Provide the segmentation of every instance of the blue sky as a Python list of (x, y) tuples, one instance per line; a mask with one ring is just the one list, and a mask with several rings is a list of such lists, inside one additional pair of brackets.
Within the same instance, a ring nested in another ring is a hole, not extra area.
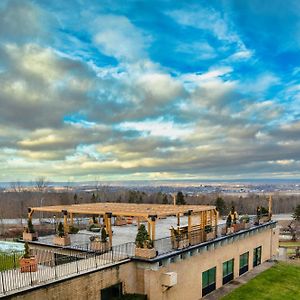
[(41, 175), (56, 181), (63, 180), (213, 179), (268, 178), (299, 178), (300, 156), (300, 29), (300, 2), (296, 1), (263, 0), (201, 1), (40, 1), (3, 0), (0, 5), (0, 181), (30, 180)]

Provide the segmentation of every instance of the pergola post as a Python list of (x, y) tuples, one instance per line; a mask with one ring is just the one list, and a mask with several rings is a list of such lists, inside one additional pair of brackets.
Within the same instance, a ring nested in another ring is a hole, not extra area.
[(270, 220), (272, 216), (272, 195), (269, 196), (268, 206), (270, 206), (268, 208), (269, 216)]
[(155, 230), (156, 220), (157, 216), (155, 215), (151, 215), (150, 217), (149, 215), (151, 222), (151, 240), (154, 241), (155, 239), (155, 232), (156, 234)]
[(218, 216), (219, 214), (217, 210), (215, 208), (214, 210), (214, 219), (215, 233), (215, 238), (217, 236), (218, 226)]
[(72, 227), (74, 224), (73, 213), (70, 213), (70, 223)]
[(62, 210), (64, 219), (64, 232), (67, 233), (69, 232), (68, 219), (68, 214), (67, 210)]
[(148, 227), (147, 225), (148, 228), (147, 229), (149, 237), (151, 236), (151, 219), (150, 221), (148, 217), (147, 222)]
[(34, 211), (30, 208), (28, 208), (28, 220), (32, 221), (32, 215)]
[(192, 221), (192, 214), (193, 210), (188, 210), (188, 234), (189, 243), (191, 243), (191, 237)]
[(111, 220), (112, 214), (113, 213), (109, 212), (105, 214), (106, 216), (107, 228), (106, 226), (109, 237), (109, 243), (111, 248), (112, 246), (112, 231)]
[(178, 213), (177, 216), (177, 227), (181, 226), (180, 225), (180, 213)]

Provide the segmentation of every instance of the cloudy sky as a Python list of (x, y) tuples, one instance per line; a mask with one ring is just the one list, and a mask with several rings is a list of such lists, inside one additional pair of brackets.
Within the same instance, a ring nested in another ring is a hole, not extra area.
[(150, 1), (97, 0), (58, 1), (34, 0), (0, 0), (0, 181), (30, 180), (41, 175), (55, 181), (78, 180), (197, 179), (282, 178), (300, 178), (300, 1), (267, 0), (195, 1), (154, 0)]

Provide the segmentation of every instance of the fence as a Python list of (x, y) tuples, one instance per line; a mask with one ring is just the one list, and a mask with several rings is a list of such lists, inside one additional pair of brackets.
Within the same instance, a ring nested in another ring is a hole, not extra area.
[[(71, 250), (69, 252), (57, 253), (53, 251), (41, 250), (32, 250), (32, 254), (36, 256), (38, 264), (38, 268), (35, 273), (30, 267), (28, 272), (21, 272), (18, 261), (23, 254), (23, 252), (15, 252), (6, 256), (0, 256), (0, 265), (5, 266), (0, 273), (0, 294), (4, 295), (12, 291), (53, 281), (61, 278), (65, 278), (73, 275), (78, 274), (120, 261), (127, 259), (133, 256), (135, 246), (133, 242), (115, 246), (105, 252), (99, 251), (87, 251), (83, 252)], [(9, 261), (9, 265), (5, 264), (5, 259)], [(78, 245), (77, 250), (85, 248), (86, 246), (82, 248)]]

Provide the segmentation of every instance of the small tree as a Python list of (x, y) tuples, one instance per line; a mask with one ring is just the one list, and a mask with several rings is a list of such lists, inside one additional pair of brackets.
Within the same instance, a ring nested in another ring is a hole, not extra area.
[(222, 199), (224, 198), (218, 197), (217, 198), (215, 202), (216, 209), (217, 209), (221, 216), (225, 214), (226, 209), (226, 205), (224, 200)]
[(58, 236), (60, 237), (64, 237), (65, 236), (64, 227), (62, 223), (63, 222), (59, 222), (58, 228), (57, 232), (58, 230)]
[(168, 204), (168, 198), (167, 194), (164, 194), (162, 201), (162, 204)]
[(24, 253), (23, 258), (30, 258), (30, 251), (29, 247), (28, 242), (25, 242), (24, 247), (25, 252)]
[(108, 236), (105, 228), (103, 227), (102, 226), (101, 233), (101, 242), (106, 242), (107, 240), (107, 236)]
[(231, 215), (229, 214), (226, 221), (226, 227), (229, 228), (231, 227), (232, 222)]
[(185, 205), (186, 203), (186, 201), (185, 201), (183, 193), (180, 191), (177, 193), (176, 200), (176, 204), (179, 205)]
[(35, 231), (34, 227), (32, 223), (32, 220), (29, 218), (27, 222), (28, 230), (29, 233), (35, 233)]
[(74, 204), (78, 204), (78, 196), (76, 192), (74, 195)]
[(150, 242), (150, 239), (148, 233), (144, 224), (141, 224), (138, 230), (138, 232), (136, 238), (135, 243), (138, 248), (147, 248), (147, 242)]
[(299, 206), (298, 204), (294, 210), (293, 217), (295, 221), (300, 221), (300, 203)]

